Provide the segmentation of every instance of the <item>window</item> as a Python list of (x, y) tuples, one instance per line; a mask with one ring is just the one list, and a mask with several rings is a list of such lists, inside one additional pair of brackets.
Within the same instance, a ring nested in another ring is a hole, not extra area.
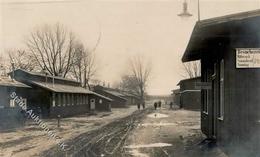
[(74, 96), (74, 101), (75, 103), (73, 104), (78, 105), (77, 103), (77, 100), (78, 98), (76, 93)]
[(74, 95), (72, 94), (71, 93), (71, 97), (70, 101), (72, 106), (74, 105)]
[(66, 106), (66, 95), (67, 94), (63, 93), (63, 106)]
[(70, 106), (70, 94), (66, 94), (66, 95), (67, 100), (66, 98), (67, 102), (66, 104), (69, 106)]
[(86, 104), (85, 97), (87, 96), (83, 95), (83, 104)]
[(61, 106), (62, 102), (61, 98), (61, 94), (57, 94), (58, 99), (57, 104), (57, 106)]
[(80, 103), (79, 99), (79, 95), (77, 93), (76, 98), (77, 96), (76, 104), (79, 105), (80, 104), (79, 101)]
[(224, 60), (222, 59), (220, 63), (220, 101), (219, 105), (220, 103), (219, 110), (219, 118), (223, 119), (224, 117)]
[(52, 100), (51, 104), (52, 102), (52, 107), (55, 107), (57, 104), (58, 98), (56, 93), (52, 93)]
[(14, 99), (11, 99), (10, 102), (10, 107), (13, 107), (11, 108), (15, 107), (15, 103)]
[(88, 98), (87, 94), (85, 98), (86, 104), (88, 104)]
[(83, 104), (83, 95), (81, 94), (80, 96), (81, 100), (81, 104)]
[[(209, 93), (210, 91), (206, 89), (204, 89), (203, 92), (203, 111), (204, 113), (208, 113), (209, 98)], [(212, 75), (210, 75), (210, 71), (208, 70), (205, 72), (204, 79), (203, 81), (205, 82), (209, 82), (210, 80), (210, 78), (208, 78)]]
[(83, 95), (79, 94), (79, 104), (82, 104), (82, 96)]
[(102, 104), (103, 100), (102, 102), (102, 99), (99, 99), (99, 103)]

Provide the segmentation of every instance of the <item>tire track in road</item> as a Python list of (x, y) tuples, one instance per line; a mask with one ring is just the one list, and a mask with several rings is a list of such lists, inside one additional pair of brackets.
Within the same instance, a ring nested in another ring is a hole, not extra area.
[(132, 114), (126, 117), (119, 119), (104, 126), (96, 130), (84, 133), (76, 137), (76, 138), (65, 141), (65, 144), (69, 146), (65, 151), (61, 150), (56, 146), (44, 152), (39, 156), (44, 157), (54, 157), (52, 156), (59, 157), (89, 157), (112, 156), (121, 157), (127, 156), (124, 147), (125, 142), (129, 134), (138, 124), (144, 116), (152, 112), (152, 108), (147, 108), (144, 110), (136, 111)]

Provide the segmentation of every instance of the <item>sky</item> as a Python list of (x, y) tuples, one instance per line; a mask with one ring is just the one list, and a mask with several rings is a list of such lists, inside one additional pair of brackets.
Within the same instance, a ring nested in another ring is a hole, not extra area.
[[(182, 10), (182, 6), (183, 0), (0, 0), (0, 55), (5, 56), (8, 49), (25, 48), (25, 39), (33, 29), (44, 24), (50, 24), (61, 23), (74, 32), (89, 49), (94, 48), (100, 32), (101, 34), (101, 40), (96, 50), (96, 59), (98, 68), (98, 72), (96, 78), (111, 84), (120, 80), (120, 76), (126, 71), (127, 62), (130, 57), (140, 54), (152, 62), (152, 74), (149, 82), (148, 93), (155, 95), (170, 94), (172, 89), (175, 89), (178, 82), (182, 79), (183, 70), (181, 60), (194, 26), (197, 20), (197, 0), (187, 0), (188, 4), (188, 11), (194, 15), (188, 18), (181, 18), (177, 16)], [(260, 0), (200, 0), (200, 15), (202, 20), (209, 18), (256, 9), (260, 9)]]

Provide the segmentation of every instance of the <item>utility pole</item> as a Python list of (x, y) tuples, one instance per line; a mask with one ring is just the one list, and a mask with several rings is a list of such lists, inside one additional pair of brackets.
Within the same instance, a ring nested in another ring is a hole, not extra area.
[(200, 21), (200, 0), (198, 0), (198, 5), (197, 3), (198, 7), (198, 21)]

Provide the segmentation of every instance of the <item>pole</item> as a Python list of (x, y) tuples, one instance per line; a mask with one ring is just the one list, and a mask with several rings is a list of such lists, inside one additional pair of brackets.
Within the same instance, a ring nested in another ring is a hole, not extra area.
[(200, 0), (198, 0), (198, 21), (200, 21)]
[(47, 73), (45, 73), (45, 84), (47, 87)]
[(54, 89), (54, 74), (53, 72), (52, 82), (52, 86)]

